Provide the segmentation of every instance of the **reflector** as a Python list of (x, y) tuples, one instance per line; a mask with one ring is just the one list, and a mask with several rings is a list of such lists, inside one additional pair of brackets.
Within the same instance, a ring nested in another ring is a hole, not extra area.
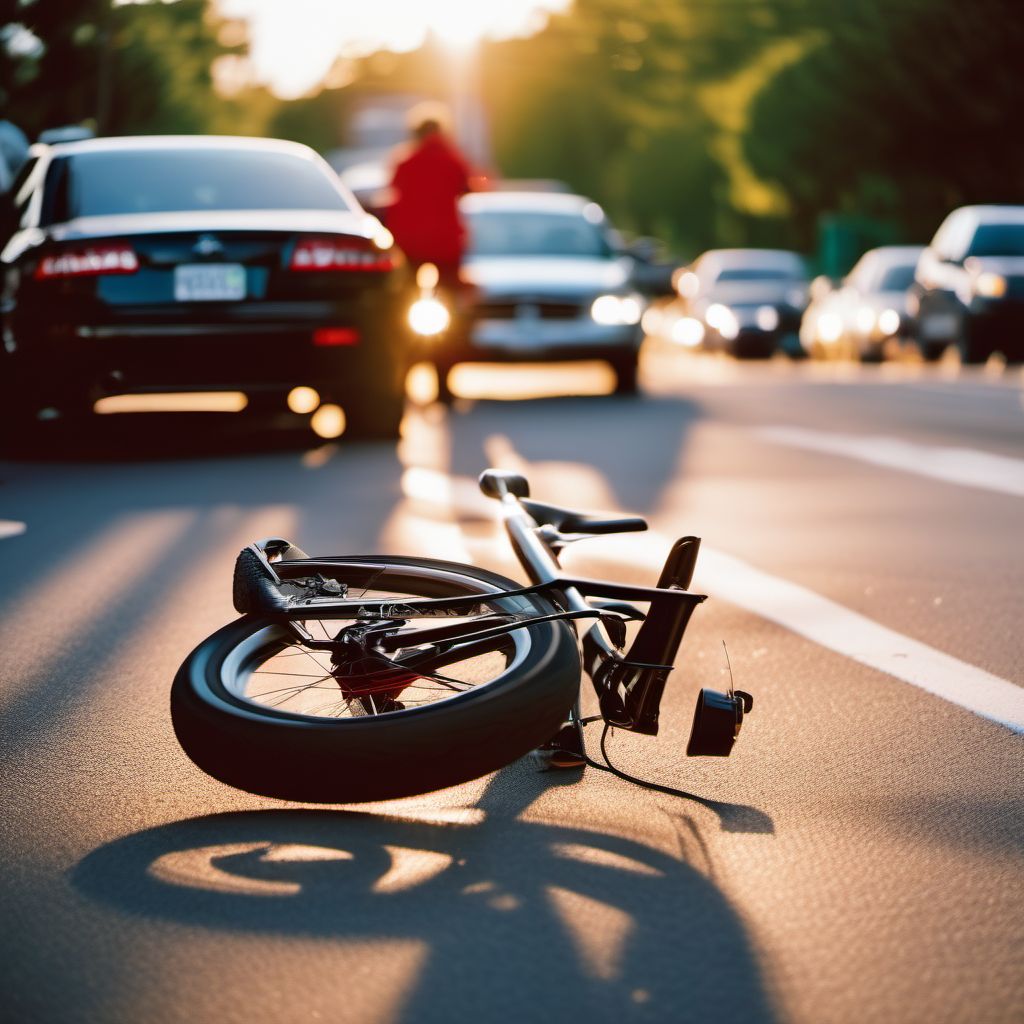
[(728, 756), (739, 733), (745, 712), (751, 711), (753, 698), (743, 691), (732, 691), (724, 693), (705, 688), (698, 695), (691, 732), (686, 751), (687, 756)]

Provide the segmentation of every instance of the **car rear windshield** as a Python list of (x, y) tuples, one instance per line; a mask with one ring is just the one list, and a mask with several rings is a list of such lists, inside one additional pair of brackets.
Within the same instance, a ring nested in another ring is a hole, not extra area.
[(905, 291), (913, 284), (915, 272), (915, 264), (908, 265), (890, 266), (880, 274), (876, 287), (880, 291), (890, 291), (894, 292)]
[(477, 256), (547, 256), (570, 257), (608, 257), (612, 251), (607, 238), (598, 226), (585, 219), (582, 215), (524, 211), (477, 211), (468, 216), (470, 253)]
[(976, 230), (966, 256), (991, 257), (1006, 256), (1024, 256), (1024, 223), (991, 223), (980, 224)]
[(161, 150), (139, 151), (102, 151), (75, 154), (69, 161), (53, 214), (57, 222), (74, 217), (195, 211), (230, 210), (308, 209), (349, 210), (344, 196), (324, 170), (314, 162), (289, 153), (243, 149)]

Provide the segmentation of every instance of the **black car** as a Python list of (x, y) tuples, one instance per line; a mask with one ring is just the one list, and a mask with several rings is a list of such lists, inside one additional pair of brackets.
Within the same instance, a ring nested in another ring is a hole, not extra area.
[(314, 389), (322, 401), (341, 404), (355, 432), (394, 437), (402, 414), (403, 332), (399, 327), (405, 273), (389, 234), (359, 207), (325, 162), (305, 146), (273, 140), (207, 137), (106, 138), (36, 148), (5, 198), (2, 212), (2, 344), (0, 366), (5, 408), (28, 420), (73, 418), (104, 396), (158, 392), (241, 391), (259, 408), (285, 408), (285, 396), (298, 385)]
[(912, 313), (916, 311), (914, 333), (917, 345), (926, 360), (938, 359), (949, 344), (958, 348), (962, 363), (984, 363), (993, 352), (1000, 351), (1008, 361), (1018, 362), (1024, 359), (1024, 206), (992, 206), (966, 206), (951, 212), (918, 262), (910, 299)]

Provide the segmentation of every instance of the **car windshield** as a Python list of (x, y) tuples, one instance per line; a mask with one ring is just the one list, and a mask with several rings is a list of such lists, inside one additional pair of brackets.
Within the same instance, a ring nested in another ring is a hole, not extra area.
[(471, 256), (548, 256), (571, 257), (609, 257), (612, 250), (604, 234), (598, 226), (586, 220), (582, 215), (514, 210), (472, 212), (468, 217)]
[(793, 268), (771, 267), (737, 267), (733, 268), (723, 268), (716, 277), (716, 283), (735, 282), (768, 281), (797, 281), (803, 279), (803, 275), (799, 273)]
[(885, 269), (880, 275), (876, 286), (878, 291), (890, 291), (894, 292), (905, 291), (913, 284), (915, 272), (915, 264), (892, 266)]
[(291, 153), (241, 149), (208, 149), (80, 152), (71, 158), (63, 203), (58, 202), (58, 220), (72, 217), (216, 210), (308, 209), (350, 210), (343, 194), (318, 164)]
[(1024, 223), (991, 223), (978, 225), (966, 256), (990, 257), (1007, 256), (1024, 256)]

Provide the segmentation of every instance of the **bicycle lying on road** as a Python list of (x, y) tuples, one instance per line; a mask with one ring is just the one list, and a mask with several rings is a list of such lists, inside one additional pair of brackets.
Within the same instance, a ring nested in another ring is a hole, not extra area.
[[(506, 532), (531, 584), (525, 585), (470, 565), (405, 557), (311, 557), (279, 537), (258, 542), (241, 551), (234, 570), (233, 601), (241, 617), (204, 640), (179, 668), (171, 693), (172, 721), (181, 746), (199, 769), (232, 786), (261, 795), (307, 802), (344, 803), (381, 800), (429, 792), (480, 777), (546, 744), (567, 763), (590, 764), (651, 787), (676, 792), (635, 778), (586, 755), (583, 726), (603, 719), (602, 752), (609, 727), (656, 736), (661, 698), (688, 621), (705, 596), (688, 591), (700, 542), (689, 535), (675, 542), (654, 588), (566, 575), (557, 558), (567, 543), (595, 535), (645, 530), (645, 520), (588, 515), (532, 500), (524, 477), (492, 468), (479, 477), (483, 493), (500, 501)], [(698, 696), (687, 755), (728, 756), (753, 698), (731, 688), (725, 693), (704, 688)], [(584, 672), (594, 684), (600, 715), (582, 717), (580, 688)], [(641, 623), (627, 644), (627, 623)]]

